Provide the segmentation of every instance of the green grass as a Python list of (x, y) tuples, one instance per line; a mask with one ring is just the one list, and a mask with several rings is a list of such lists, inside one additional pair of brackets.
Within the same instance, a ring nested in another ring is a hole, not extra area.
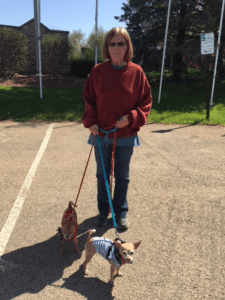
[[(176, 85), (171, 81), (172, 71), (165, 70), (164, 74), (160, 104), (158, 104), (158, 99), (160, 72), (145, 73), (152, 89), (153, 102), (153, 106), (148, 118), (148, 122), (168, 124), (174, 123), (177, 124), (196, 124), (225, 125), (225, 81), (221, 82), (217, 77), (215, 87), (213, 104), (210, 110), (210, 118), (206, 120), (206, 101), (205, 78), (204, 74), (197, 70), (189, 70), (187, 75), (183, 77), (183, 83)], [(40, 95), (39, 88), (22, 87), (0, 87), (0, 121), (7, 120), (11, 120), (15, 122), (40, 121), (50, 121), (54, 122), (63, 121), (76, 121), (80, 122), (84, 112), (83, 88), (43, 88), (43, 99), (40, 99)], [(212, 72), (210, 75), (210, 95), (211, 97), (212, 79)]]

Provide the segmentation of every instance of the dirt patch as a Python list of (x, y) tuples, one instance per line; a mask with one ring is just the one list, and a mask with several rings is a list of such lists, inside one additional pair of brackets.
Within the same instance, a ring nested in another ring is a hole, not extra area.
[[(42, 87), (46, 88), (47, 87), (55, 87), (59, 88), (74, 87), (84, 87), (87, 80), (83, 78), (79, 78), (65, 75), (61, 75), (57, 77), (53, 77), (52, 75), (46, 74), (42, 75)], [(0, 78), (0, 87), (38, 87), (40, 86), (39, 79), (39, 75), (23, 75), (16, 73), (13, 77), (14, 78), (4, 80), (3, 78)]]

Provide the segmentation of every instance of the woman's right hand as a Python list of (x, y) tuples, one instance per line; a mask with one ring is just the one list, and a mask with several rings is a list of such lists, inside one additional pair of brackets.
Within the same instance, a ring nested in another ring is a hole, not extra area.
[(93, 135), (98, 135), (99, 134), (98, 125), (96, 124), (94, 125), (92, 125), (89, 129)]

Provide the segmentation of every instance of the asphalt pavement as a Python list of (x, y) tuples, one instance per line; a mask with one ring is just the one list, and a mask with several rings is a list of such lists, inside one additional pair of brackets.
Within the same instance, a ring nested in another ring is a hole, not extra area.
[[(80, 256), (74, 252), (73, 243), (66, 243), (64, 255), (60, 256), (60, 243), (56, 230), (61, 224), (62, 215), (69, 201), (75, 201), (91, 147), (87, 143), (89, 132), (83, 125), (73, 122), (51, 123), (32, 123), (0, 122), (0, 258), (0, 300), (19, 299), (119, 299), (186, 300), (201, 299), (220, 300), (225, 299), (225, 275), (224, 271), (225, 247), (225, 127), (219, 126), (146, 124), (138, 134), (141, 146), (134, 149), (130, 167), (130, 181), (128, 194), (129, 211), (127, 217), (131, 227), (120, 235), (123, 240), (131, 242), (142, 240), (141, 244), (134, 254), (134, 264), (120, 268), (124, 276), (115, 278), (115, 286), (112, 291), (108, 282), (110, 278), (110, 264), (97, 254), (93, 258), (89, 267), (90, 275), (84, 276), (80, 267), (84, 260), (84, 247), (88, 234), (78, 237), (78, 244), (81, 251)], [(97, 204), (97, 191), (96, 164), (93, 150), (77, 203), (78, 235), (93, 227), (98, 231), (92, 236), (102, 236), (113, 240), (115, 236), (111, 217), (106, 228), (96, 228), (94, 222), (98, 213)]]

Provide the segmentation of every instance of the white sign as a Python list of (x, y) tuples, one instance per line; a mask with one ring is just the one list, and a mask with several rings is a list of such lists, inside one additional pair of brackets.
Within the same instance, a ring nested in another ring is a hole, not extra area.
[(214, 53), (214, 33), (210, 33), (206, 34), (202, 34), (200, 35), (201, 43), (201, 55), (215, 54)]

